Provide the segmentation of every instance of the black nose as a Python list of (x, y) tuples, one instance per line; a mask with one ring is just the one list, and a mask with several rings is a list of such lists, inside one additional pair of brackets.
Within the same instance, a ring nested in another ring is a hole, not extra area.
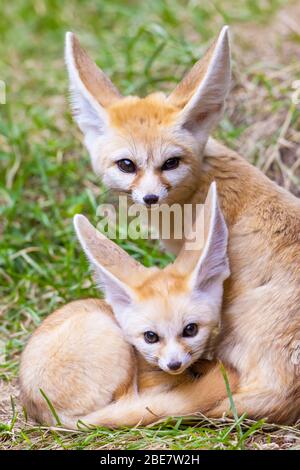
[(147, 205), (151, 205), (157, 203), (159, 198), (157, 195), (151, 194), (145, 195), (143, 199), (146, 204)]
[(182, 363), (178, 361), (176, 362), (172, 362), (167, 365), (167, 367), (171, 370), (177, 370), (181, 367)]

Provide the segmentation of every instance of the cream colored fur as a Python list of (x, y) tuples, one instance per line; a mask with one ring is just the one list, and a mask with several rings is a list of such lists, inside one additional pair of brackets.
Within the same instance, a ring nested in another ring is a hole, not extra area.
[[(203, 202), (211, 181), (216, 181), (222, 209), (229, 228), (229, 255), (232, 274), (225, 286), (222, 329), (217, 348), (217, 356), (237, 369), (240, 375), (240, 386), (234, 398), (239, 413), (245, 413), (252, 418), (267, 418), (273, 421), (288, 423), (296, 420), (300, 414), (300, 394), (299, 365), (295, 360), (295, 348), (299, 348), (300, 330), (300, 201), (272, 182), (239, 155), (208, 136), (221, 114), (229, 87), (230, 69), (230, 56), (228, 31), (225, 27), (203, 59), (198, 62), (169, 96), (153, 94), (143, 98), (131, 97), (117, 98), (103, 105), (108, 121), (108, 129), (96, 135), (90, 150), (94, 169), (110, 188), (126, 192), (135, 200), (142, 201), (145, 194), (142, 182), (147, 179), (147, 192), (152, 192), (148, 175), (152, 175), (154, 192), (159, 196), (159, 202), (196, 204)], [(81, 86), (90, 89), (99, 74), (95, 69), (83, 73), (81, 65), (77, 60), (77, 69), (81, 78)], [(118, 158), (129, 158), (137, 165), (135, 174), (121, 174), (115, 163)], [(68, 51), (71, 57), (88, 56), (70, 35)], [(179, 167), (171, 171), (163, 171), (162, 163), (171, 156), (180, 158)], [(228, 401), (210, 411), (211, 416), (221, 416), (228, 408)], [(165, 244), (171, 251), (178, 252), (183, 242), (172, 240)], [(106, 87), (101, 87), (100, 95), (106, 94)]]
[[(119, 399), (124, 412), (123, 419), (127, 424), (137, 424), (137, 421), (152, 422), (163, 416), (207, 409), (226, 396), (225, 384), (218, 366), (210, 365), (214, 379), (208, 383), (198, 378), (196, 387), (191, 368), (209, 350), (213, 332), (219, 325), (224, 280), (229, 274), (227, 255), (227, 229), (218, 204), (215, 184), (212, 184), (204, 208), (204, 246), (200, 241), (193, 251), (184, 248), (177, 260), (163, 270), (152, 268), (146, 269), (94, 228), (84, 216), (76, 216), (74, 223), (78, 237), (92, 265), (105, 293), (106, 301), (89, 299), (73, 302), (58, 310), (48, 317), (32, 336), (22, 355), (20, 374), (21, 397), (29, 415), (42, 423), (55, 424), (56, 419), (45, 397), (50, 401), (64, 426), (75, 427), (78, 419), (90, 424), (105, 424), (116, 427), (119, 423), (106, 413), (106, 406)], [(130, 400), (137, 400), (137, 392), (145, 404), (150, 397), (163, 396), (158, 416), (148, 412), (144, 405), (134, 415), (131, 411)], [(145, 334), (148, 330), (154, 332), (159, 337), (155, 343), (146, 342)], [(197, 330), (193, 336), (184, 335), (186, 325), (196, 324)], [(229, 368), (229, 376), (233, 389), (236, 383), (236, 374)], [(168, 393), (171, 389), (177, 398), (168, 403)], [(101, 422), (94, 418), (102, 409)], [(180, 363), (174, 371), (169, 364)], [(129, 403), (125, 410), (124, 401)]]

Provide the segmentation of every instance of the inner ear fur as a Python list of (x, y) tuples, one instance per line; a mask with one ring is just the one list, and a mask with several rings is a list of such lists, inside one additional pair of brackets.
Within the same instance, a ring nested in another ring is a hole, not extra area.
[(77, 214), (74, 218), (74, 226), (80, 242), (86, 254), (91, 262), (96, 266), (98, 265), (104, 268), (124, 283), (129, 284), (133, 287), (141, 283), (148, 275), (148, 269), (126, 253), (126, 252), (115, 243), (107, 238), (100, 232), (94, 228), (87, 218), (82, 215)]
[(218, 37), (210, 47), (202, 59), (197, 62), (168, 97), (168, 101), (181, 110), (183, 121), (196, 121), (200, 122), (222, 111), (230, 85), (231, 74), (230, 46), (229, 42), (228, 27), (224, 25)]
[(187, 73), (169, 96), (168, 99), (174, 106), (178, 108), (183, 109), (190, 100), (196, 91), (199, 85), (203, 80), (207, 71), (209, 63), (210, 63), (218, 38), (216, 38), (208, 49), (203, 57), (194, 64), (191, 70)]
[(113, 104), (117, 101), (122, 98), (122, 95), (111, 81), (89, 56), (78, 40), (74, 33), (69, 32), (66, 36), (66, 58), (67, 62), (72, 59), (75, 68), (83, 85), (90, 94), (101, 106), (106, 107)]
[[(210, 187), (204, 204), (197, 216), (203, 218), (203, 226), (201, 226), (201, 230), (203, 230), (202, 237), (196, 234), (197, 239), (192, 242), (196, 245), (193, 249), (188, 249), (191, 242), (191, 239), (186, 240), (183, 245), (173, 265), (177, 271), (184, 275), (190, 275), (195, 269), (201, 257), (209, 242), (211, 231), (219, 229), (218, 224), (219, 217), (218, 219), (216, 211), (220, 211), (218, 204), (217, 191), (216, 183), (214, 181)], [(197, 224), (197, 220), (193, 227), (193, 233)]]

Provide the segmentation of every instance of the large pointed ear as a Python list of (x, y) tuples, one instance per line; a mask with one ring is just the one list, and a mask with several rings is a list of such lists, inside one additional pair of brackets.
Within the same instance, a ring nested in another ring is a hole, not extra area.
[(202, 227), (204, 234), (201, 246), (197, 247), (193, 249), (189, 249), (189, 241), (185, 243), (174, 264), (177, 269), (189, 276), (191, 289), (197, 292), (207, 292), (212, 296), (217, 295), (215, 300), (220, 301), (222, 294), (222, 286), (224, 281), (230, 274), (227, 254), (228, 232), (224, 218), (218, 202), (216, 182), (211, 184), (204, 206), (204, 226)]
[(108, 117), (106, 108), (121, 98), (121, 94), (119, 92), (109, 79), (97, 66), (90, 58), (86, 52), (81, 46), (76, 36), (69, 31), (66, 35), (65, 46), (65, 60), (69, 76), (71, 100), (74, 116), (85, 138), (85, 143), (89, 151), (91, 151), (95, 138), (104, 134), (108, 125)]
[(88, 258), (95, 272), (96, 278), (99, 282), (100, 286), (104, 290), (106, 299), (113, 308), (124, 308), (134, 301), (135, 297), (134, 287), (137, 283), (137, 281), (141, 282), (146, 274), (147, 269), (131, 257), (115, 243), (108, 239), (100, 232), (96, 230), (84, 216), (80, 215), (75, 215), (74, 220), (74, 225), (76, 233), (80, 243)]
[(218, 38), (209, 49), (204, 57), (198, 61), (171, 94), (168, 99), (173, 105), (181, 109), (179, 113), (178, 122), (180, 126), (187, 129), (201, 139), (207, 138), (209, 133), (220, 117), (222, 113), (226, 97), (230, 87), (231, 71), (230, 51), (228, 27), (224, 26), (221, 31)]

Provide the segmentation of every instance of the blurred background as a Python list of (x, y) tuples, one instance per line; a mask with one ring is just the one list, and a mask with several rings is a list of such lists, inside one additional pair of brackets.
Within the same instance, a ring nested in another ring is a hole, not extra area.
[[(72, 216), (81, 211), (94, 222), (96, 206), (108, 197), (100, 181), (92, 173), (87, 153), (81, 143), (81, 136), (71, 118), (67, 96), (67, 78), (63, 56), (65, 32), (70, 30), (76, 33), (84, 47), (124, 94), (143, 94), (156, 90), (170, 91), (195, 61), (199, 59), (224, 24), (231, 25), (233, 52), (233, 80), (226, 113), (215, 135), (296, 195), (300, 196), (300, 6), (299, 1), (271, 0), (202, 0), (153, 0), (149, 1), (119, 0), (15, 0), (2, 2), (0, 20), (0, 79), (6, 83), (6, 104), (0, 104), (0, 381), (0, 429), (7, 447), (42, 446), (42, 434), (34, 434), (34, 440), (17, 420), (9, 397), (18, 395), (16, 381), (19, 355), (29, 335), (45, 316), (64, 302), (97, 294), (89, 274), (86, 261), (75, 240), (72, 225)], [(138, 242), (122, 241), (123, 248), (147, 265), (163, 265), (171, 259), (155, 245), (142, 241)]]

